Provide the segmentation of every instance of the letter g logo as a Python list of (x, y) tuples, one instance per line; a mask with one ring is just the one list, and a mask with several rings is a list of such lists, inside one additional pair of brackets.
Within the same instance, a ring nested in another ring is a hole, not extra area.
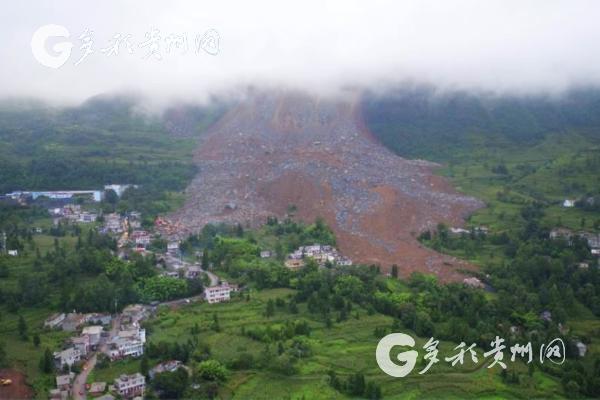
[(376, 351), (376, 360), (380, 368), (387, 374), (394, 377), (403, 377), (409, 374), (414, 368), (418, 356), (418, 352), (414, 350), (407, 351), (399, 353), (397, 357), (398, 361), (403, 362), (403, 365), (399, 365), (392, 361), (390, 357), (390, 352), (394, 346), (405, 346), (414, 347), (415, 343), (414, 339), (410, 336), (402, 333), (393, 333), (382, 338), (378, 344)]
[(71, 55), (71, 50), (74, 45), (68, 41), (63, 41), (54, 45), (52, 49), (58, 55), (52, 55), (47, 52), (46, 47), (46, 42), (49, 37), (60, 37), (69, 38), (69, 31), (63, 26), (50, 24), (42, 26), (36, 30), (31, 39), (31, 47), (34, 58), (40, 63), (47, 67), (56, 69), (62, 67)]

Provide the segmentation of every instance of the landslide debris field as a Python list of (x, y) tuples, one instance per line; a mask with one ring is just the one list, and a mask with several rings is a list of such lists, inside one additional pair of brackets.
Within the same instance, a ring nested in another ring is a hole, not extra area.
[(284, 216), (291, 204), (297, 207), (296, 216), (310, 223), (318, 216), (323, 217), (336, 233), (340, 251), (357, 263), (380, 264), (385, 271), (395, 263), (404, 277), (414, 270), (436, 274), (444, 281), (463, 279), (459, 270), (470, 266), (422, 247), (416, 239), (418, 233), (443, 221), (452, 225), (460, 225), (465, 217), (483, 204), (476, 199), (459, 194), (443, 179), (431, 173), (436, 164), (420, 160), (406, 160), (394, 154), (374, 140), (362, 122), (357, 97), (346, 100), (323, 100), (299, 93), (273, 92), (254, 95), (227, 113), (204, 135), (194, 157), (200, 171), (187, 190), (187, 199), (183, 208), (168, 217), (171, 227), (170, 236), (183, 237), (192, 232), (198, 232), (207, 223), (241, 223), (255, 226), (264, 223), (269, 215)]

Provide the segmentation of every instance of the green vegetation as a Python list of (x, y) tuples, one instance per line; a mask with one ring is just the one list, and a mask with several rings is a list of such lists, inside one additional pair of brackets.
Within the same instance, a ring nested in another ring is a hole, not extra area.
[(51, 109), (40, 105), (8, 108), (4, 104), (0, 106), (0, 193), (18, 190), (100, 189), (107, 183), (127, 183), (141, 185), (138, 189), (130, 190), (123, 200), (122, 208), (139, 211), (149, 217), (172, 209), (179, 201), (171, 193), (182, 191), (195, 174), (192, 155), (198, 137), (224, 110), (223, 105), (208, 105), (204, 107), (188, 108), (183, 115), (196, 123), (186, 137), (170, 134), (168, 129), (174, 122), (168, 119), (168, 113), (162, 116), (147, 114), (139, 111), (140, 101), (134, 98), (122, 97), (106, 98), (98, 96), (77, 107), (66, 109)]
[[(600, 185), (600, 141), (596, 109), (598, 93), (591, 91), (574, 91), (562, 99), (527, 98), (515, 99), (469, 95), (458, 93), (434, 96), (425, 89), (386, 98), (371, 97), (367, 101), (367, 119), (375, 134), (388, 146), (404, 156), (425, 158), (445, 164), (438, 172), (448, 177), (460, 191), (484, 200), (487, 206), (470, 217), (468, 233), (454, 234), (442, 223), (434, 231), (421, 233), (420, 240), (434, 249), (468, 260), (481, 267), (478, 277), (494, 290), (484, 294), (488, 304), (495, 304), (499, 309), (482, 308), (493, 315), (509, 315), (507, 326), (515, 326), (522, 332), (555, 332), (555, 336), (568, 337), (571, 355), (576, 354), (573, 343), (579, 339), (589, 347), (585, 358), (570, 360), (562, 372), (561, 383), (567, 396), (598, 396), (599, 353), (592, 338), (597, 335), (597, 324), (599, 316), (600, 283), (597, 261), (591, 254), (585, 239), (576, 233), (598, 233), (600, 226), (600, 215), (595, 203)], [(573, 238), (549, 240), (550, 230), (561, 227), (574, 231)], [(543, 310), (551, 311), (553, 323), (540, 325), (539, 313)], [(576, 200), (576, 207), (566, 208), (562, 206), (564, 199)], [(557, 331), (557, 322), (567, 329), (562, 332)], [(482, 231), (480, 227), (489, 228), (489, 235)]]

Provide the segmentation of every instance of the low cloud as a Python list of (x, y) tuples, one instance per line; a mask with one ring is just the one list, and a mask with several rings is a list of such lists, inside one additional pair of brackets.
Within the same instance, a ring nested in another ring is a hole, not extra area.
[[(276, 1), (214, 1), (210, 2), (156, 1), (132, 2), (104, 1), (96, 5), (73, 1), (41, 2), (30, 0), (4, 4), (0, 29), (0, 97), (26, 96), (61, 102), (76, 102), (100, 93), (128, 90), (142, 93), (160, 101), (205, 99), (213, 93), (232, 92), (248, 86), (289, 87), (323, 93), (332, 93), (347, 87), (379, 88), (402, 82), (424, 83), (443, 88), (484, 90), (505, 93), (559, 92), (572, 86), (600, 84), (600, 52), (596, 51), (600, 42), (600, 2), (590, 1), (347, 1), (304, 1), (295, 3)], [(44, 67), (33, 57), (30, 44), (34, 31), (45, 24), (62, 25), (68, 29), (73, 47), (71, 57), (60, 69)], [(131, 36), (133, 55), (123, 47), (118, 56), (109, 56), (103, 51), (117, 33)], [(219, 46), (216, 56), (196, 45), (210, 28), (218, 32)], [(159, 29), (161, 59), (149, 54), (150, 46), (140, 47), (151, 28)], [(87, 28), (92, 32), (92, 52), (78, 64), (73, 65), (84, 54), (79, 37)], [(187, 54), (174, 44), (167, 53), (167, 36), (185, 34), (188, 42)]]

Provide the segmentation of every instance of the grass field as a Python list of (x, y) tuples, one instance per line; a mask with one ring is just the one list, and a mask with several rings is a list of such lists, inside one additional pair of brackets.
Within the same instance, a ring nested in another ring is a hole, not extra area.
[[(229, 376), (220, 393), (224, 399), (301, 399), (317, 399), (348, 398), (328, 385), (327, 371), (335, 370), (339, 377), (362, 371), (368, 381), (372, 380), (382, 385), (384, 398), (392, 399), (429, 398), (551, 398), (559, 396), (561, 392), (560, 384), (547, 375), (537, 372), (517, 385), (507, 385), (502, 382), (498, 368), (487, 369), (488, 361), (480, 359), (478, 364), (474, 365), (467, 359), (462, 367), (451, 367), (441, 356), (452, 356), (455, 343), (442, 342), (440, 346), (440, 363), (436, 364), (424, 375), (416, 373), (426, 365), (423, 360), (419, 360), (415, 369), (407, 378), (390, 378), (378, 368), (375, 359), (375, 349), (380, 338), (374, 335), (375, 327), (390, 327), (393, 319), (379, 314), (368, 315), (365, 310), (358, 309), (358, 319), (353, 315), (346, 321), (334, 323), (330, 329), (322, 321), (306, 311), (305, 305), (301, 304), (297, 316), (279, 309), (271, 319), (263, 315), (268, 298), (285, 298), (294, 292), (288, 289), (274, 289), (258, 292), (252, 292), (250, 301), (241, 298), (228, 303), (210, 305), (205, 303), (187, 306), (174, 310), (163, 309), (148, 324), (150, 342), (164, 341), (184, 343), (193, 336), (190, 329), (197, 323), (200, 328), (199, 340), (210, 346), (214, 358), (225, 364), (231, 362), (242, 352), (250, 353), (258, 360), (266, 345), (241, 334), (242, 327), (249, 328), (284, 323), (288, 320), (302, 319), (308, 321), (312, 329), (308, 339), (313, 354), (297, 364), (298, 372), (292, 375), (286, 375), (262, 369), (230, 370)], [(104, 379), (115, 378), (124, 366), (114, 364), (101, 375)], [(218, 314), (221, 329), (218, 333), (211, 329), (214, 313)], [(524, 372), (528, 371), (524, 363), (509, 363), (509, 368)], [(428, 338), (417, 338), (417, 346), (422, 347)]]

